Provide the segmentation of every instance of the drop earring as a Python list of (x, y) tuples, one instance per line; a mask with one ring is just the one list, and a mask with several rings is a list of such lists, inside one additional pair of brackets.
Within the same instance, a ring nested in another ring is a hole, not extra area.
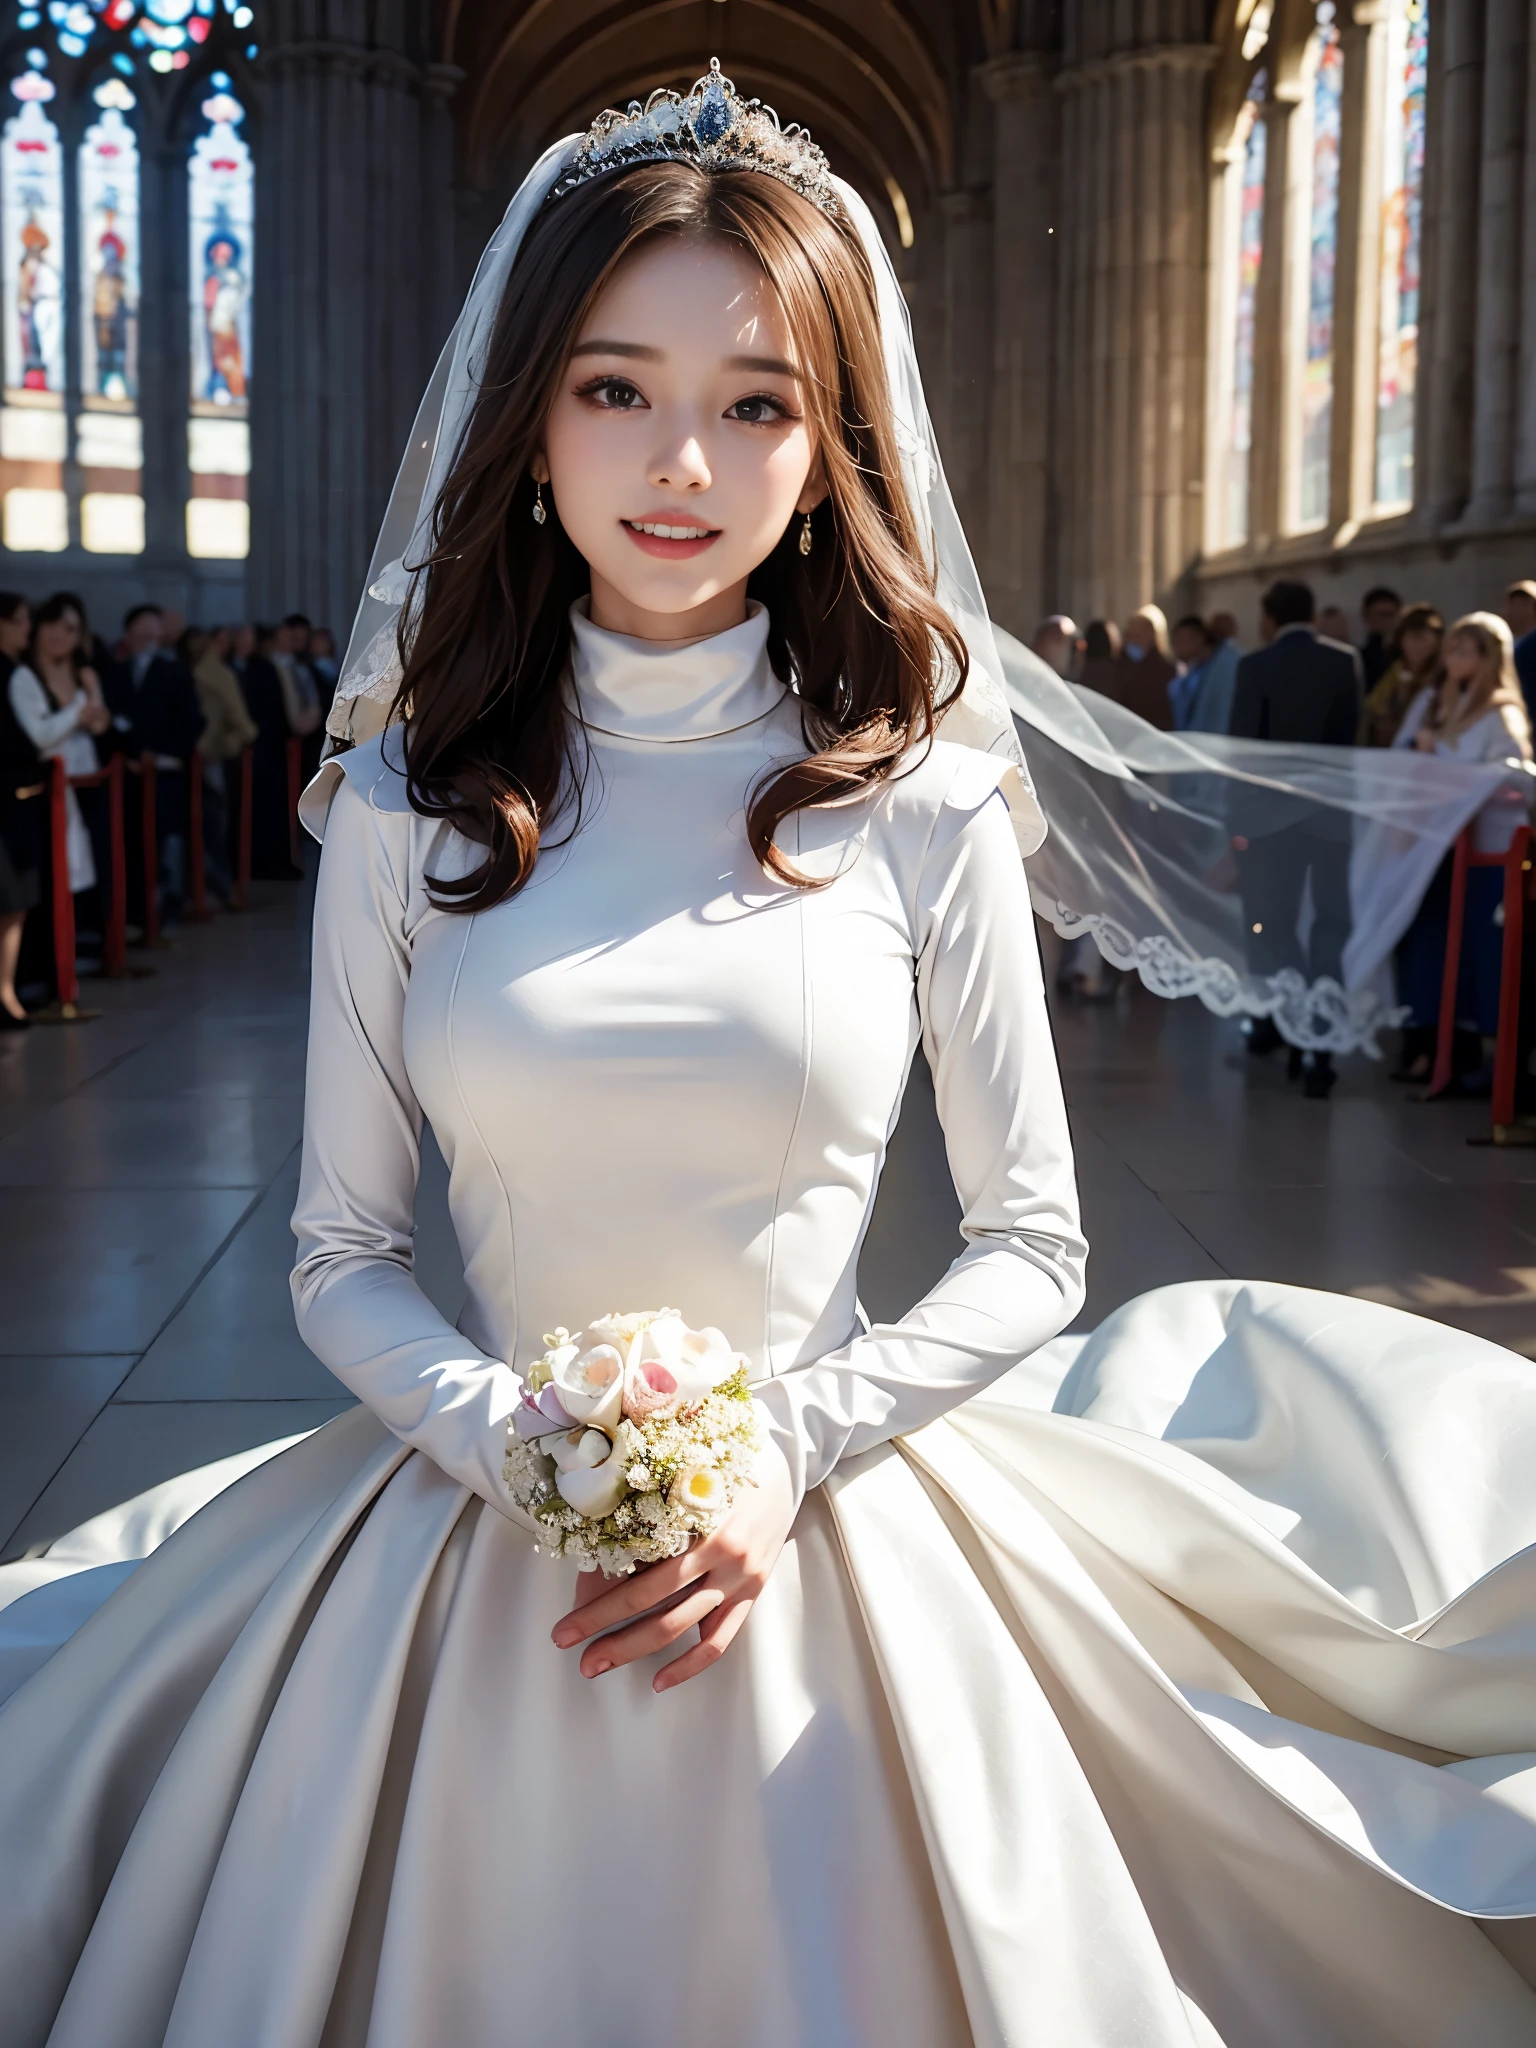
[(803, 516), (803, 525), (798, 544), (800, 555), (805, 558), (811, 553), (813, 544), (813, 536), (810, 512), (806, 512)]
[(541, 526), (545, 524), (548, 516), (542, 502), (542, 483), (536, 480), (536, 498), (531, 517), (535, 524)]

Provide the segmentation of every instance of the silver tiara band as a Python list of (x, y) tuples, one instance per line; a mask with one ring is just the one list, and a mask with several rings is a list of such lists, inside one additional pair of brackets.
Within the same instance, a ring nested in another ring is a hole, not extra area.
[(607, 109), (595, 119), (572, 162), (549, 192), (551, 201), (592, 180), (640, 164), (679, 160), (708, 171), (751, 170), (775, 177), (839, 221), (845, 216), (826, 156), (799, 124), (782, 127), (776, 112), (758, 99), (744, 100), (713, 58), (709, 70), (685, 95), (663, 88), (622, 111)]

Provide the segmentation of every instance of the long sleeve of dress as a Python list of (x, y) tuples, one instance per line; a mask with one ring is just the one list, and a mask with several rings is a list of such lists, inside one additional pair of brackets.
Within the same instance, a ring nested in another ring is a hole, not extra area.
[(83, 691), (63, 709), (53, 708), (43, 683), (28, 667), (20, 666), (12, 673), (8, 688), (11, 709), (27, 737), (40, 754), (49, 754), (79, 727), (81, 716), (89, 701)]
[(963, 1251), (936, 1286), (899, 1322), (878, 1325), (818, 1362), (781, 1375), (755, 1390), (800, 1491), (819, 1483), (840, 1459), (922, 1426), (981, 1389), (1065, 1326), (1083, 1303), (1085, 1259), (1072, 1157), (1026, 880), (1005, 804), (996, 795), (971, 812), (945, 806), (928, 849), (913, 905), (919, 1012), (953, 1179), (962, 1204)]
[(317, 889), (303, 1163), (293, 1227), (299, 1247), (291, 1284), (300, 1334), (322, 1362), (396, 1434), (505, 1514), (509, 1503), (501, 1473), (507, 1418), (520, 1393), (510, 1366), (487, 1356), (450, 1324), (419, 1289), (413, 1277), (414, 1202), (423, 1118), (405, 1069), (401, 1029), (411, 962), (406, 935), (413, 839), (428, 828), (408, 816), (381, 818), (343, 777), (331, 802)]

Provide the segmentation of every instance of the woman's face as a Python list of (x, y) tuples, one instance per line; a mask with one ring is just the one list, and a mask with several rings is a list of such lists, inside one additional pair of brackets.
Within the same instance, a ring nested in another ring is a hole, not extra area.
[(40, 626), (37, 631), (37, 643), (40, 656), (46, 662), (52, 663), (64, 661), (73, 655), (79, 642), (81, 629), (78, 613), (68, 609), (59, 617)]
[(1453, 634), (1444, 642), (1443, 663), (1447, 673), (1459, 685), (1465, 685), (1475, 677), (1481, 664), (1482, 656), (1476, 641), (1468, 634)]
[(552, 405), (534, 474), (544, 485), (570, 538), (591, 568), (593, 623), (635, 637), (678, 642), (725, 630), (744, 618), (747, 578), (777, 544), (797, 512), (811, 509), (824, 495), (788, 325), (767, 277), (743, 251), (724, 244), (665, 240), (643, 248), (623, 264), (590, 310)]
[(1417, 673), (1430, 663), (1437, 653), (1439, 636), (1430, 626), (1415, 626), (1403, 630), (1401, 637), (1401, 645), (1404, 662), (1410, 671)]
[(31, 637), (31, 617), (29, 607), (23, 603), (9, 619), (0, 620), (0, 652), (12, 659), (18, 658), (25, 649)]

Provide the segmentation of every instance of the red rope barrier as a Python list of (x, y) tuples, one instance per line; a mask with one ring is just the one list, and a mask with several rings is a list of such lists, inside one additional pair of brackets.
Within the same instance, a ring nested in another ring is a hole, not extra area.
[(108, 768), (88, 775), (70, 776), (67, 781), (73, 789), (107, 786), (109, 807), (108, 825), (111, 871), (110, 884), (101, 890), (105, 919), (103, 955), (103, 972), (115, 979), (126, 974), (126, 865), (124, 840), (123, 793), (123, 759), (114, 754)]
[(127, 881), (124, 830), (124, 765), (122, 755), (112, 756), (108, 772), (110, 849), (112, 868), (111, 883), (104, 948), (104, 969), (109, 976), (118, 977), (126, 975), (126, 925)]
[(252, 854), (253, 752), (247, 745), (240, 754), (240, 805), (234, 901), (241, 910), (249, 908)]
[(140, 757), (136, 770), (141, 780), (141, 853), (143, 870), (144, 916), (144, 944), (151, 946), (159, 945), (160, 927), (158, 892), (158, 840), (156, 810), (156, 756), (146, 750)]
[(1532, 835), (1529, 826), (1518, 829), (1504, 858), (1504, 925), (1502, 941), (1500, 994), (1491, 1111), (1495, 1142), (1513, 1126), (1517, 1094), (1520, 1009), (1522, 982), (1525, 906), (1532, 867), (1531, 855)]
[(1472, 829), (1470, 825), (1458, 836), (1454, 852), (1435, 1061), (1425, 1099), (1433, 1099), (1446, 1089), (1452, 1077), (1455, 1019), (1459, 978), (1468, 866), (1472, 858)]
[(70, 886), (68, 851), (67, 773), (63, 761), (55, 756), (50, 763), (50, 843), (52, 878), (52, 921), (57, 998), (61, 1015), (67, 1018), (74, 1014), (79, 992), (75, 963), (76, 934), (73, 897)]
[(1528, 825), (1517, 829), (1506, 852), (1481, 854), (1473, 850), (1473, 826), (1469, 825), (1457, 840), (1454, 852), (1435, 1064), (1424, 1099), (1430, 1101), (1446, 1091), (1453, 1077), (1454, 1038), (1464, 931), (1468, 872), (1474, 867), (1504, 870), (1501, 970), (1491, 1109), (1494, 1143), (1502, 1142), (1513, 1124), (1516, 1095), (1525, 912), (1525, 904), (1531, 892), (1532, 834)]
[(204, 831), (204, 796), (201, 758), (195, 751), (186, 766), (188, 782), (188, 871), (190, 890), (190, 907), (187, 914), (193, 921), (206, 922), (210, 916), (207, 901)]

